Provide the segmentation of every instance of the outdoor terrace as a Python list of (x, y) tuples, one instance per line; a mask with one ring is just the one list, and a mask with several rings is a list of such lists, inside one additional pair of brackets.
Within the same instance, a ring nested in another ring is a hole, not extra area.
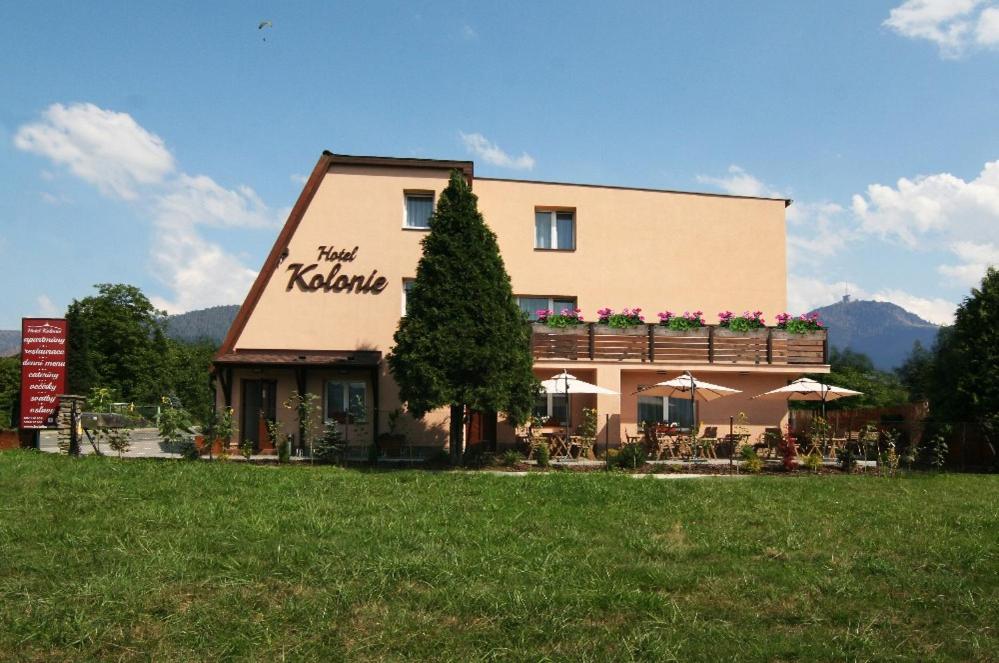
[(770, 328), (739, 332), (713, 325), (687, 331), (674, 331), (657, 324), (648, 324), (622, 329), (596, 323), (587, 323), (572, 327), (553, 328), (543, 324), (532, 324), (532, 351), (535, 361), (566, 361), (618, 362), (633, 364), (712, 364), (744, 366), (759, 365), (786, 366), (821, 366), (829, 364), (828, 332), (824, 329), (796, 335), (780, 329)]

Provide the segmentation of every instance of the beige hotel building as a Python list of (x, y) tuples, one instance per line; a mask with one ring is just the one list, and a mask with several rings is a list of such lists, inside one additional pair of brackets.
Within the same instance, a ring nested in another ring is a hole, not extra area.
[[(641, 308), (649, 323), (657, 322), (657, 311), (701, 311), (712, 325), (719, 311), (761, 310), (768, 323), (786, 309), (786, 210), (790, 200), (610, 186), (474, 177), (472, 161), (347, 156), (323, 153), (288, 217), (215, 359), (219, 406), (234, 407), (240, 438), (266, 445), (266, 420), (276, 418), (287, 434), (297, 433), (296, 413), (283, 406), (294, 391), (318, 394), (323, 419), (344, 422), (351, 444), (369, 444), (393, 422), (412, 444), (431, 446), (446, 443), (449, 413), (446, 407), (420, 420), (391, 414), (403, 408), (386, 361), (420, 256), (428, 218), (453, 169), (461, 170), (471, 183), (487, 225), (494, 231), (518, 301), (530, 317), (540, 308), (580, 307), (587, 321), (595, 321), (598, 308)], [(592, 325), (557, 334), (537, 324), (532, 341), (536, 375), (543, 380), (567, 369), (571, 374), (621, 394), (573, 396), (569, 422), (578, 422), (582, 407), (597, 408), (600, 440), (616, 444), (637, 431), (640, 420), (692, 423), (690, 401), (638, 396), (639, 389), (689, 371), (700, 379), (741, 390), (740, 394), (699, 405), (700, 422), (727, 432), (730, 417), (744, 412), (754, 433), (787, 421), (786, 403), (750, 398), (805, 374), (829, 372), (824, 331), (801, 340), (771, 329), (741, 335), (711, 327), (695, 333), (671, 335), (651, 324), (623, 333)], [(466, 443), (495, 440), (501, 447), (514, 441), (515, 429), (500, 416), (470, 412)], [(565, 420), (566, 401), (558, 395), (540, 397), (535, 410), (556, 424)]]

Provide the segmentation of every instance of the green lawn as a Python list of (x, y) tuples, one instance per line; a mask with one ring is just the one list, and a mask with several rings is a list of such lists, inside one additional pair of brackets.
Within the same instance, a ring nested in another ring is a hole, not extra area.
[(848, 476), (719, 478), (668, 481), (599, 474), (557, 474), (516, 477), (414, 471), (371, 473), (333, 468), (249, 467), (237, 464), (80, 459), (11, 452), (0, 454), (0, 659), (204, 660), (226, 658), (265, 660), (723, 660), (998, 660), (999, 651), (999, 476), (920, 476), (894, 480)]

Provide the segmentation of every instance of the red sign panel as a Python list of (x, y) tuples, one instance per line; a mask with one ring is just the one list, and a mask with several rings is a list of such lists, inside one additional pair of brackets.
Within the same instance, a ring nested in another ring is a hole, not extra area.
[(59, 404), (57, 395), (64, 394), (66, 389), (67, 323), (65, 319), (23, 318), (22, 323), (21, 354), (21, 400), (20, 413), (21, 429), (55, 428)]

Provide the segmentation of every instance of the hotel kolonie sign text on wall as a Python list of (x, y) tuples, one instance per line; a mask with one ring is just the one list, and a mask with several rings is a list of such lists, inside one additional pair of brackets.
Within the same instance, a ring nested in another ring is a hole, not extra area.
[[(370, 275), (343, 273), (357, 257), (358, 247), (337, 250), (334, 246), (317, 246), (318, 252), (317, 262), (311, 264), (299, 263), (290, 264), (287, 269), (291, 273), (285, 291), (296, 289), (305, 292), (347, 293), (364, 294), (379, 294), (388, 286), (388, 279), (377, 275), (377, 270), (372, 270)], [(319, 265), (324, 262), (333, 263), (328, 272)]]

